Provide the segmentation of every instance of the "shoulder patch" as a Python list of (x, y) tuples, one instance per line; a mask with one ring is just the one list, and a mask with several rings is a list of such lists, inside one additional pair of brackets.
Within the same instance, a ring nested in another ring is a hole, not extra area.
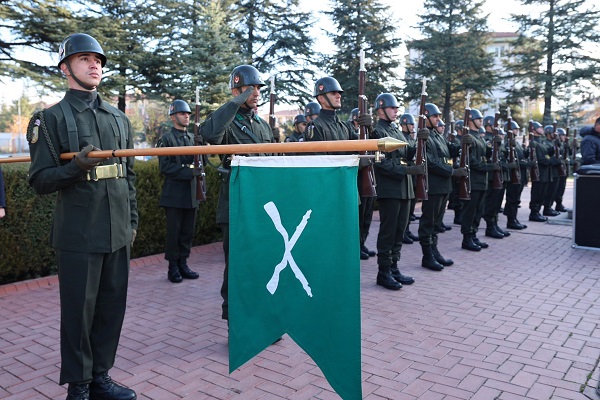
[(39, 137), (39, 130), (42, 123), (43, 117), (43, 111), (39, 111), (34, 113), (29, 122), (27, 130), (26, 139), (30, 144), (34, 144), (38, 141)]

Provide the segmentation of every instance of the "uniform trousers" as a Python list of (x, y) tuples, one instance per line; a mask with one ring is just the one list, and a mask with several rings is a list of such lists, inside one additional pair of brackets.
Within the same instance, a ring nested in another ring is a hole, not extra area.
[(84, 253), (56, 249), (61, 309), (61, 361), (60, 384), (71, 383), (89, 383), (93, 376), (110, 370), (113, 366), (125, 313), (129, 270), (130, 246), (128, 245), (112, 253)]
[(418, 235), (420, 244), (425, 245), (430, 245), (434, 244), (433, 235), (438, 236), (434, 231), (434, 226), (440, 226), (443, 221), (443, 217), (446, 204), (447, 204), (448, 194), (428, 194), (428, 200), (423, 200), (421, 204), (422, 214), (419, 220), (419, 226)]
[(176, 261), (180, 259), (187, 259), (190, 254), (194, 235), (197, 212), (197, 208), (183, 208), (165, 207), (166, 219), (166, 240), (165, 259), (171, 261)]
[(559, 176), (554, 176), (552, 181), (547, 184), (543, 199), (543, 206), (546, 208), (550, 208), (555, 198), (559, 184)]
[(531, 194), (530, 203), (529, 207), (533, 213), (538, 213), (543, 205), (544, 197), (546, 189), (548, 182), (536, 181), (538, 182), (532, 182), (531, 187)]
[(558, 186), (554, 197), (554, 201), (555, 201), (557, 205), (561, 205), (563, 201), (563, 198), (566, 187), (567, 176), (562, 176), (558, 178)]
[(363, 246), (369, 233), (370, 227), (372, 222), (373, 210), (375, 199), (375, 197), (366, 197), (360, 196), (359, 213), (359, 223), (360, 243), (361, 247)]
[(520, 203), (520, 198), (522, 190), (522, 186), (520, 183), (516, 184), (513, 184), (509, 182), (506, 188), (506, 200), (504, 210), (504, 215), (506, 215), (509, 221), (515, 219), (517, 219), (518, 207)]
[(476, 233), (483, 213), (485, 190), (473, 190), (472, 188), (470, 195), (471, 199), (464, 202), (461, 224), (461, 234), (467, 234)]
[(504, 195), (504, 188), (500, 189), (494, 189), (490, 187), (492, 183), (490, 180), (488, 189), (485, 192), (485, 196), (483, 202), (483, 219), (489, 223), (495, 221)]
[(410, 212), (410, 204), (411, 200), (405, 199), (386, 199), (378, 199), (380, 222), (379, 232), (377, 239), (378, 265), (390, 265), (399, 260), (404, 234), (409, 222)]

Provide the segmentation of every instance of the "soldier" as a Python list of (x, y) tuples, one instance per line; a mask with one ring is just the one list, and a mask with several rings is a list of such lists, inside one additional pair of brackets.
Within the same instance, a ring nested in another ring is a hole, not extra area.
[(308, 123), (317, 118), (321, 109), (321, 106), (316, 102), (310, 102), (306, 104), (305, 108), (305, 112), (306, 122)]
[(426, 130), (430, 131), (426, 146), (427, 154), (428, 190), (428, 200), (422, 200), (422, 213), (419, 223), (419, 241), (423, 252), (422, 267), (436, 271), (441, 271), (446, 266), (453, 265), (453, 261), (442, 256), (437, 248), (438, 240), (438, 234), (435, 230), (435, 226), (439, 226), (448, 197), (451, 190), (451, 182), (452, 176), (466, 176), (467, 172), (465, 168), (452, 169), (451, 159), (457, 156), (460, 149), (444, 140), (444, 136), (439, 134), (435, 128), (440, 120), (441, 112), (435, 104), (425, 103)]
[[(448, 197), (443, 206), (442, 215), (441, 213), (440, 220), (440, 224), (435, 226), (435, 230), (439, 233), (444, 233), (442, 232), (448, 231), (452, 229), (452, 226), (446, 225), (443, 223), (443, 219), (448, 202), (449, 196)], [(438, 134), (444, 136), (445, 132), (445, 128), (446, 124), (440, 118), (437, 125), (436, 130)]]
[[(558, 176), (558, 184), (553, 200), (556, 204), (555, 210), (558, 212), (567, 212), (568, 210), (564, 207), (563, 202), (563, 197), (566, 189), (567, 173), (563, 176)], [(568, 139), (566, 135), (566, 131), (562, 128), (556, 129), (557, 138), (560, 142), (559, 148), (568, 155), (569, 150), (568, 143)], [(562, 162), (564, 161), (560, 156)]]
[[(161, 173), (166, 177), (159, 202), (159, 206), (165, 209), (167, 224), (165, 258), (168, 262), (168, 280), (173, 283), (180, 283), (184, 279), (197, 279), (199, 274), (191, 270), (187, 264), (192, 245), (195, 229), (198, 205), (196, 194), (196, 180), (203, 172), (202, 168), (194, 168), (194, 157), (190, 155), (186, 156), (158, 156)], [(172, 129), (160, 137), (157, 147), (169, 147), (190, 146), (194, 144), (193, 134), (187, 131), (190, 121), (191, 110), (187, 102), (183, 100), (174, 100), (169, 108), (169, 115), (173, 125)]]
[[(514, 149), (521, 180), (517, 183), (513, 183), (509, 181), (506, 187), (506, 200), (503, 214), (507, 216), (507, 228), (512, 229), (521, 230), (527, 228), (527, 225), (520, 223), (517, 217), (519, 206), (521, 202), (521, 196), (524, 185), (527, 184), (527, 169), (531, 166), (531, 162), (527, 158), (524, 150), (520, 143), (515, 140), (513, 135), (512, 142)], [(519, 126), (516, 121), (512, 121), (511, 127), (508, 126), (508, 121), (505, 125), (506, 130), (512, 129), (513, 132), (518, 132)], [(512, 144), (507, 141), (506, 146), (508, 152), (508, 146)]]
[(538, 222), (543, 222), (547, 221), (547, 217), (541, 216), (540, 211), (543, 203), (547, 185), (551, 180), (550, 156), (548, 154), (548, 149), (541, 137), (543, 133), (543, 127), (538, 121), (531, 122), (533, 138), (529, 144), (529, 152), (534, 151), (538, 160), (539, 176), (539, 180), (531, 184), (530, 212), (529, 221)]
[[(231, 144), (270, 143), (274, 142), (273, 134), (268, 123), (257, 115), (254, 110), (260, 99), (260, 89), (266, 84), (260, 79), (258, 70), (251, 65), (241, 65), (234, 68), (231, 74), (229, 85), (233, 98), (213, 112), (201, 126), (205, 141), (211, 144)], [(220, 172), (221, 178), (221, 184), (217, 212), (217, 222), (220, 226), (223, 234), (223, 247), (225, 258), (224, 278), (221, 289), (221, 294), (223, 299), (222, 310), (222, 318), (228, 321), (228, 277), (229, 255), (229, 181), (230, 159), (224, 156), (223, 161), (223, 167)]]
[(544, 208), (543, 212), (543, 216), (548, 216), (552, 217), (560, 215), (561, 213), (551, 208), (559, 183), (559, 167), (562, 162), (559, 158), (559, 154), (555, 154), (555, 143), (556, 137), (553, 125), (546, 125), (544, 128), (544, 132), (546, 139), (545, 144), (549, 158), (551, 177), (547, 184), (543, 199), (543, 204)]
[[(133, 157), (89, 158), (89, 152), (100, 149), (133, 149), (133, 130), (126, 115), (100, 98), (97, 91), (107, 59), (99, 43), (88, 34), (76, 33), (65, 38), (60, 45), (58, 67), (66, 77), (69, 89), (61, 101), (48, 109), (34, 114), (27, 133), (31, 156), (29, 183), (38, 194), (58, 193), (50, 239), (56, 253), (60, 291), (61, 323), (61, 359), (60, 384), (68, 383), (67, 400), (103, 399), (122, 400), (136, 399), (136, 392), (115, 383), (108, 374), (114, 363), (125, 312), (131, 246), (135, 238), (138, 222)], [(60, 161), (58, 154), (77, 151), (75, 158)]]
[[(416, 142), (413, 136), (415, 129), (415, 120), (413, 114), (405, 113), (400, 116), (400, 125), (402, 133), (410, 147), (416, 147)], [(409, 223), (406, 228), (405, 234), (403, 240), (403, 244), (411, 244), (419, 240), (418, 236), (413, 234), (410, 229), (410, 221), (416, 220), (416, 218), (413, 219), (416, 205), (416, 199), (414, 196), (410, 201)], [(407, 165), (411, 166), (415, 165), (413, 157), (407, 159)], [(416, 179), (412, 179), (413, 187), (413, 191), (416, 187)]]
[(349, 117), (348, 122), (350, 122), (356, 131), (357, 135), (359, 134), (359, 125), (357, 121), (356, 121), (359, 115), (359, 109), (357, 108), (353, 108), (355, 109), (352, 109), (350, 114)]
[[(377, 284), (391, 290), (398, 290), (404, 285), (414, 284), (414, 278), (401, 274), (398, 265), (404, 235), (409, 221), (411, 200), (415, 198), (411, 175), (426, 173), (424, 165), (408, 165), (408, 160), (414, 158), (416, 147), (412, 146), (406, 146), (386, 155), (379, 163), (375, 163), (375, 170), (377, 183), (380, 226), (377, 241), (377, 255), (378, 265)], [(378, 121), (374, 129), (373, 136), (377, 138), (391, 137), (403, 141), (407, 141), (406, 137), (401, 133), (395, 122), (398, 112), (399, 105), (395, 97), (389, 93), (383, 93), (376, 97), (375, 105)], [(426, 129), (419, 133), (419, 138), (427, 140), (429, 133)]]
[(304, 132), (306, 128), (307, 124), (306, 117), (302, 114), (298, 114), (293, 121), (294, 131), (290, 136), (286, 138), (285, 142), (300, 142), (304, 141)]
[[(469, 114), (468, 129), (469, 129), (468, 136), (463, 137), (463, 141), (468, 137), (472, 137), (472, 143), (469, 153), (470, 181), (471, 186), (470, 201), (465, 201), (462, 215), (461, 232), (463, 235), (462, 248), (471, 251), (479, 251), (490, 246), (488, 244), (479, 240), (476, 235), (483, 212), (484, 200), (485, 193), (488, 185), (488, 172), (501, 169), (500, 164), (488, 162), (492, 150), (487, 146), (485, 141), (481, 136), (479, 130), (483, 121), (483, 117), (478, 109), (471, 109)], [(501, 138), (494, 138), (493, 140), (501, 140)]]
[[(459, 180), (453, 178), (452, 183), (452, 190), (449, 196), (447, 208), (454, 211), (454, 216), (453, 223), (457, 225), (461, 225), (461, 216), (463, 207), (463, 203), (459, 196)], [(461, 139), (463, 135), (463, 131), (464, 121), (460, 120), (455, 122), (455, 132), (451, 132), (449, 136), (449, 142), (455, 146), (459, 148), (461, 147)], [(454, 157), (453, 163), (454, 169), (459, 167), (458, 161), (458, 157)]]

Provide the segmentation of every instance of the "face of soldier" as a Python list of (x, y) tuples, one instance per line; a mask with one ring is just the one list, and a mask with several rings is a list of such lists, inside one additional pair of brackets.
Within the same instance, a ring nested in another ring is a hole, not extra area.
[(383, 110), (385, 111), (384, 114), (384, 115), (388, 116), (384, 119), (389, 119), (389, 121), (396, 121), (396, 120), (398, 116), (398, 108), (396, 107), (387, 107)]
[(297, 132), (301, 134), (302, 133), (305, 131), (307, 124), (308, 123), (301, 122), (295, 125), (295, 127)]
[(186, 112), (177, 112), (179, 113), (172, 114), (170, 117), (173, 123), (175, 128), (180, 130), (184, 130), (189, 126), (190, 122), (190, 114)]
[[(320, 97), (325, 97), (322, 102), (319, 102), (322, 108), (328, 110), (336, 110), (340, 108), (341, 108), (341, 100), (342, 96), (340, 92), (329, 92), (322, 95), (317, 96)], [(329, 101), (326, 100), (328, 99)]]
[[(78, 53), (69, 57), (67, 61), (71, 68), (72, 73), (82, 82), (86, 85), (97, 87), (100, 83), (102, 78), (102, 59), (95, 53)], [(65, 63), (62, 63), (60, 67), (63, 72), (67, 77), (69, 87), (78, 90), (89, 90), (82, 87), (74, 80)]]
[(438, 124), (441, 118), (439, 114), (435, 114), (437, 115), (430, 115), (427, 119), (427, 127), (430, 128), (437, 127)]
[(403, 133), (407, 133), (410, 134), (414, 133), (414, 125), (412, 124), (402, 124), (401, 127)]
[(305, 117), (308, 123), (309, 122), (310, 122), (317, 118), (318, 114), (314, 114), (310, 115), (306, 115)]
[(478, 119), (471, 120), (469, 121), (469, 125), (470, 129), (472, 129), (478, 131), (481, 126), (482, 126), (483, 120), (482, 118), (476, 118)]
[(254, 90), (250, 96), (242, 106), (242, 107), (246, 108), (253, 109), (257, 108), (260, 100), (260, 93), (261, 85), (248, 85), (238, 88), (231, 89), (234, 91), (234, 97), (242, 93), (251, 88)]

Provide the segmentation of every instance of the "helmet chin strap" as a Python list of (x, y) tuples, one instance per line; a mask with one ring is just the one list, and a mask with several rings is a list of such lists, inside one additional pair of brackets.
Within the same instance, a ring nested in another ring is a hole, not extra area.
[(98, 87), (93, 85), (88, 85), (82, 82), (73, 72), (70, 65), (69, 61), (64, 61), (65, 65), (66, 65), (68, 70), (75, 82), (85, 89), (90, 91), (94, 90)]
[(394, 122), (388, 114), (386, 110), (386, 108), (383, 108), (384, 115), (385, 115), (388, 121), (393, 122)]
[(327, 102), (332, 109), (335, 110), (339, 109), (341, 107), (337, 107), (333, 106), (333, 105), (329, 98), (328, 93), (330, 92), (324, 94), (325, 99), (326, 97)]

